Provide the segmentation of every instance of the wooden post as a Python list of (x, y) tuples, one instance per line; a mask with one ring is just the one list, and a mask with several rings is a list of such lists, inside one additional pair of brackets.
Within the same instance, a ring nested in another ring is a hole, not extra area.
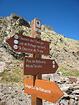
[[(41, 25), (39, 20), (37, 19), (33, 19), (35, 20), (32, 20), (31, 26), (32, 32), (32, 36), (33, 38), (37, 38), (38, 40), (42, 38), (40, 37), (41, 33)], [(42, 99), (38, 98), (33, 95), (32, 96), (32, 105), (42, 105)], [(42, 79), (42, 75), (40, 75), (38, 74), (36, 78), (34, 75), (33, 79), (35, 83), (35, 79), (37, 78), (38, 79)], [(39, 54), (33, 54), (33, 57), (36, 58), (41, 58), (41, 55)], [(33, 85), (35, 84), (34, 82)]]

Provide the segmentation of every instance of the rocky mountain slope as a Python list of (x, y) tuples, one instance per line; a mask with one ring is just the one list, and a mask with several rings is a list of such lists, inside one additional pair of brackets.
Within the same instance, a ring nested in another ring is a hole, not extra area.
[[(24, 77), (23, 72), (23, 58), (25, 54), (23, 53), (18, 53), (14, 52), (6, 42), (6, 39), (9, 38), (17, 33), (21, 33), (24, 35), (31, 36), (31, 31), (30, 22), (22, 17), (18, 16), (15, 14), (11, 14), (10, 16), (4, 17), (0, 17), (0, 105), (31, 105), (31, 96), (29, 95), (24, 95), (24, 91), (23, 80)], [(72, 39), (66, 38), (63, 36), (57, 33), (49, 27), (44, 25), (42, 25), (41, 30), (41, 39), (44, 40), (49, 41), (50, 43), (50, 53), (49, 58), (54, 59), (55, 59), (59, 66), (58, 71), (59, 73), (59, 70), (61, 74), (55, 74), (53, 77), (52, 74), (46, 75), (43, 76), (43, 79), (49, 79), (49, 77), (51, 81), (53, 80), (57, 82), (62, 90), (63, 90), (65, 94), (64, 101), (65, 105), (67, 105), (68, 100), (68, 98), (71, 104), (69, 105), (78, 105), (79, 101), (79, 65), (79, 41), (74, 40)], [(58, 103), (56, 104), (50, 103), (45, 101), (44, 100), (43, 105), (58, 105)], [(71, 76), (75, 76), (78, 77), (78, 78), (68, 78)], [(66, 76), (70, 76), (64, 79), (63, 75)], [(27, 54), (26, 54), (27, 56), (29, 55)], [(27, 78), (29, 77), (28, 75)]]
[(43, 31), (42, 34), (42, 39), (43, 39), (47, 40), (51, 42), (50, 47), (50, 57), (56, 59), (60, 67), (61, 69), (61, 67), (67, 70), (79, 70), (79, 41), (71, 40), (73, 39), (66, 38), (63, 36), (52, 31), (47, 30), (49, 31), (47, 32), (48, 31)]
[[(57, 33), (49, 27), (44, 25), (42, 25), (41, 30), (42, 30), (41, 35), (41, 39), (44, 40), (49, 41), (50, 43), (50, 58), (55, 59), (57, 62), (59, 66), (59, 70), (63, 72), (64, 75), (68, 75), (66, 74), (73, 75), (79, 75), (79, 41), (74, 40), (72, 39), (66, 38), (63, 36)], [(4, 17), (0, 17), (0, 65), (3, 65), (2, 69), (3, 67), (4, 69), (7, 64), (6, 62), (11, 62), (15, 60), (16, 63), (16, 58), (22, 57), (24, 55), (22, 54), (18, 54), (16, 53), (11, 49), (10, 48), (6, 43), (6, 38), (10, 38), (8, 37), (15, 35), (15, 33), (23, 33), (21, 34), (31, 36), (31, 33), (30, 22), (26, 20), (22, 17), (18, 16), (15, 14), (11, 14), (10, 16)], [(1, 70), (0, 71), (0, 72), (5, 70), (3, 69)], [(11, 64), (12, 65), (14, 63), (11, 63)], [(10, 68), (10, 65), (9, 66)]]

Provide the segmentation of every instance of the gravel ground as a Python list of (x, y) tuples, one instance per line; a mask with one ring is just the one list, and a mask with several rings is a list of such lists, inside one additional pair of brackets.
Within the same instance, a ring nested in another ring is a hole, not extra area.
[(3, 84), (5, 85), (1, 84), (0, 85), (0, 105), (31, 105), (31, 99), (30, 101), (31, 97), (30, 95), (25, 95), (23, 91), (23, 86), (20, 86), (16, 84), (8, 85), (10, 84)]

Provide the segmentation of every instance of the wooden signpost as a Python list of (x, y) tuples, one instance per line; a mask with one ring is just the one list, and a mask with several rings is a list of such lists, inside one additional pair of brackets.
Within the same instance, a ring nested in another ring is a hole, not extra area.
[[(40, 38), (41, 32), (41, 24), (39, 20), (38, 19), (34, 19), (33, 21), (32, 19), (31, 26), (32, 31), (31, 29), (32, 37), (37, 39), (40, 40), (41, 40), (41, 36)], [(42, 99), (37, 97), (34, 95), (32, 95), (32, 105), (42, 105)], [(40, 53), (36, 54), (33, 54), (33, 58), (38, 59), (42, 58), (41, 57)], [(35, 75), (33, 78), (33, 87), (35, 85), (36, 77)], [(40, 80), (42, 79), (42, 75), (40, 74), (41, 75), (37, 75), (37, 79), (41, 79)], [(48, 54), (49, 52), (49, 47), (48, 49)]]
[[(42, 105), (42, 99), (48, 100), (48, 101), (52, 102), (56, 102), (59, 98), (63, 96), (63, 93), (59, 88), (54, 82), (44, 81), (46, 80), (41, 80), (42, 79), (42, 74), (55, 73), (58, 68), (58, 65), (55, 60), (45, 59), (42, 58), (41, 55), (49, 55), (49, 42), (43, 41), (42, 41), (40, 37), (41, 33), (41, 24), (39, 20), (38, 19), (34, 19), (31, 24), (32, 33), (32, 37), (25, 36), (18, 34), (15, 35), (6, 40), (6, 41), (15, 52), (29, 53), (33, 54), (33, 55), (32, 59), (31, 57), (25, 57), (24, 60), (24, 75), (31, 75), (34, 77), (30, 79), (25, 80), (27, 79), (24, 80), (24, 84), (25, 88), (24, 92), (32, 95), (32, 105)], [(37, 79), (41, 79), (39, 80)]]

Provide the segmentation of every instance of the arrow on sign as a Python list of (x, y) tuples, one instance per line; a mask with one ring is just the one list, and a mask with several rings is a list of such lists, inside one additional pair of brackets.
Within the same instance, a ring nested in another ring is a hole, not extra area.
[(6, 41), (15, 52), (20, 52), (27, 53), (31, 53), (38, 54), (39, 53), (40, 54), (49, 55), (49, 42), (43, 41), (40, 39), (33, 38), (26, 36), (20, 35), (16, 34), (18, 35), (15, 35), (6, 40)]
[(40, 59), (37, 58), (25, 57), (24, 64), (24, 74), (27, 75), (33, 75), (42, 74), (55, 73), (58, 68), (58, 66), (56, 62), (54, 61), (56, 60), (44, 59), (38, 58)]
[(47, 101), (55, 103), (56, 102), (64, 95), (63, 93), (55, 82), (50, 82), (46, 80), (38, 80), (38, 78), (35, 82), (35, 86), (33, 88), (33, 80), (31, 79), (25, 79), (24, 82), (24, 93), (30, 94), (42, 99), (47, 100)]

